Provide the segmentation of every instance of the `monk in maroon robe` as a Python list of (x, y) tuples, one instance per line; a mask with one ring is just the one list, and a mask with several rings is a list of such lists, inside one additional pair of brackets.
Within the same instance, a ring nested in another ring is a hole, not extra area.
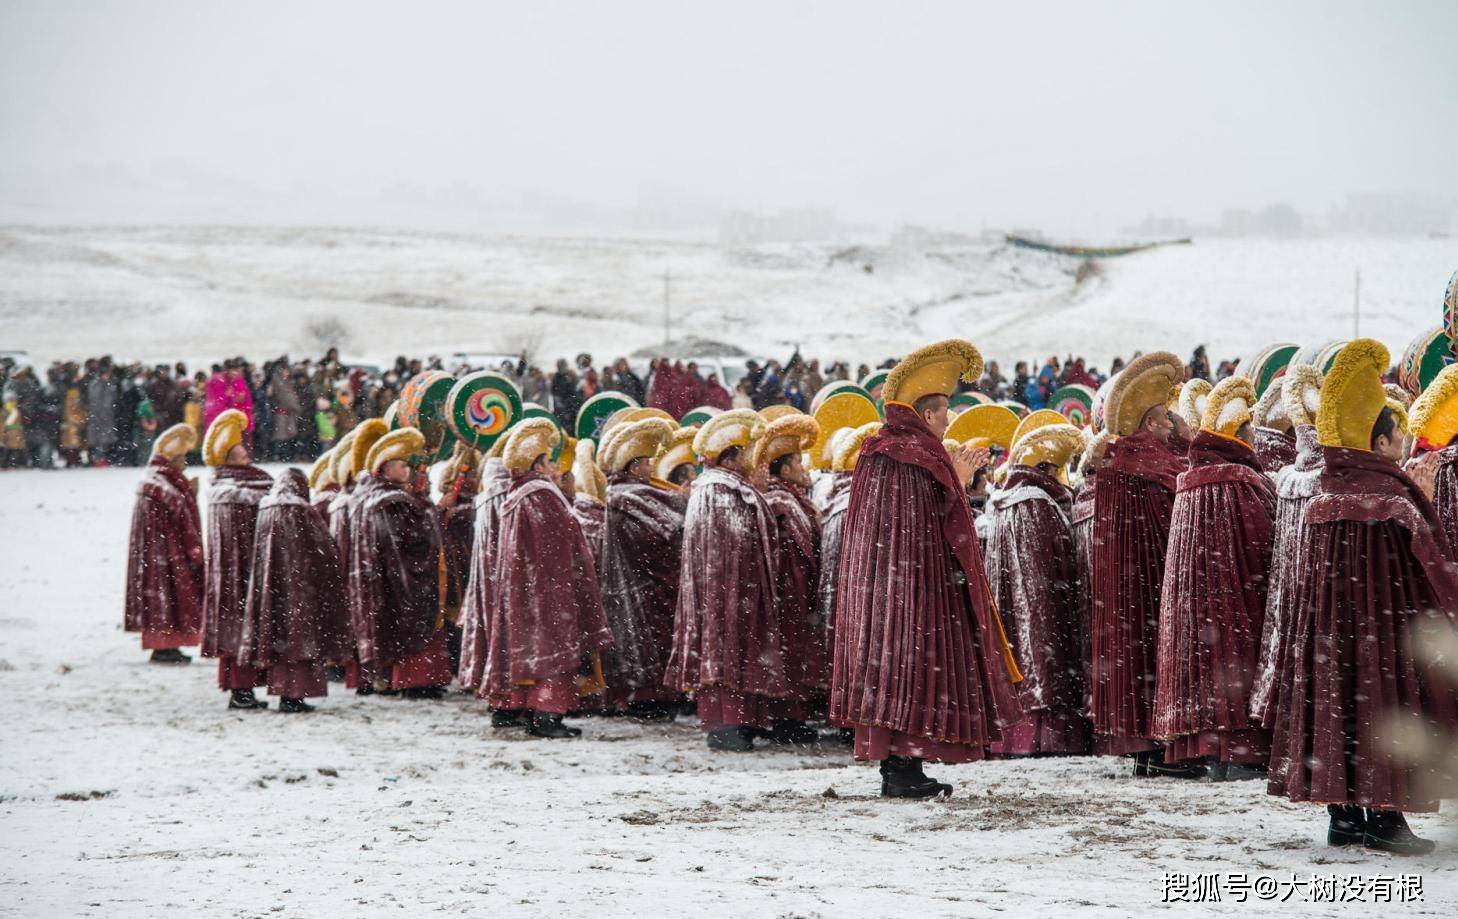
[[(486, 659), (488, 611), (494, 601), (492, 595), (495, 586), (490, 573), (494, 570), (498, 543), (500, 507), (512, 482), (501, 456), (488, 456), (483, 469), (481, 490), (474, 502), (474, 525), (470, 572), (462, 607), (462, 649), (457, 678), (462, 688), (484, 698), (489, 694), (482, 688)], [(521, 724), (521, 713), (514, 711), (492, 710), (492, 727), (513, 727)]]
[(425, 449), (422, 436), (413, 428), (402, 428), (384, 435), (370, 452), (369, 479), (355, 487), (359, 505), (351, 521), (351, 569), (353, 613), (357, 654), (362, 668), (369, 667), (380, 690), (426, 689), (450, 680), (441, 625), (441, 537), (434, 507), (411, 487), (418, 463), (413, 460)]
[(1272, 475), (1295, 461), (1297, 450), (1294, 433), (1267, 427), (1255, 427), (1252, 445), (1262, 471)]
[(549, 454), (560, 434), (549, 419), (524, 419), (508, 434), (504, 460), (512, 482), (500, 508), (498, 549), (491, 577), (494, 582), (487, 622), (487, 645), (482, 687), (497, 708), (529, 713), (528, 732), (540, 738), (566, 738), (580, 735), (580, 729), (564, 726), (563, 715), (576, 709), (584, 690), (601, 691), (601, 668), (598, 653), (612, 646), (612, 635), (605, 618), (589, 547), (562, 491)]
[(752, 749), (754, 736), (771, 728), (772, 702), (789, 694), (783, 657), (783, 640), (776, 617), (775, 588), (776, 583), (773, 516), (763, 497), (745, 476), (748, 449), (763, 430), (763, 422), (754, 411), (743, 409), (721, 413), (704, 424), (695, 440), (695, 452), (703, 458), (706, 470), (693, 482), (685, 516), (682, 556), (672, 647), (664, 679), (668, 689), (695, 694), (701, 728), (711, 749), (742, 752)]
[(845, 514), (849, 507), (852, 474), (847, 471), (831, 472), (832, 480), (820, 522), (820, 566), (817, 586), (815, 619), (823, 625), (825, 646), (833, 651), (835, 644), (836, 597), (838, 592), (840, 555), (843, 543)]
[(461, 658), (464, 600), (469, 582), (475, 515), (474, 499), (480, 488), (479, 468), (480, 458), (475, 451), (465, 452), (458, 447), (458, 453), (447, 465), (441, 484), (442, 494), (438, 506), (445, 558), (445, 626), (451, 673), (458, 672)]
[(964, 445), (952, 454), (941, 443), (948, 424), (948, 396), (959, 378), (977, 378), (982, 360), (970, 343), (953, 341), (926, 347), (905, 358), (886, 379), (885, 425), (863, 443), (855, 468), (841, 551), (835, 651), (829, 711), (831, 723), (855, 730), (854, 753), (857, 760), (881, 760), (882, 796), (921, 798), (952, 793), (951, 786), (925, 776), (922, 761), (963, 762), (984, 759), (987, 745), (1023, 718), (1013, 684), (1021, 679), (991, 595), (965, 489), (976, 469), (988, 462), (988, 450)]
[(179, 649), (198, 644), (201, 638), (203, 598), (203, 547), (197, 503), (191, 483), (182, 473), (188, 453), (198, 440), (191, 428), (180, 424), (158, 438), (142, 482), (138, 485), (130, 535), (124, 617), (125, 631), (142, 633), (142, 649), (152, 651), (151, 662), (162, 664), (186, 664), (192, 660)]
[[(982, 520), (987, 524), (986, 573), (1024, 680), (1017, 686), (1019, 702), (1028, 717), (1009, 729), (992, 751), (1004, 755), (1063, 755), (1088, 753), (1090, 740), (1088, 724), (1081, 713), (1084, 697), (1081, 631), (1083, 627), (1078, 587), (1077, 556), (1071, 525), (1072, 494), (1056, 477), (1066, 458), (1029, 464), (1022, 462), (1012, 467), (1003, 486), (990, 497)], [(1077, 429), (1073, 429), (1068, 451), (1076, 447)]]
[(1227, 377), (1212, 391), (1201, 430), (1196, 434), (1188, 454), (1188, 468), (1177, 480), (1161, 596), (1154, 733), (1166, 742), (1165, 762), (1213, 761), (1212, 775), (1221, 776), (1229, 764), (1260, 765), (1269, 760), (1269, 736), (1249, 716), (1250, 698), (1258, 662), (1273, 533), (1275, 491), (1251, 446), (1250, 406), (1255, 400), (1254, 391), (1245, 377)]
[(246, 417), (231, 409), (217, 417), (208, 432), (204, 455), (215, 468), (209, 487), (205, 563), (204, 628), (201, 654), (218, 659), (218, 687), (230, 693), (229, 709), (254, 710), (268, 707), (266, 702), (256, 699), (253, 687), (265, 685), (266, 673), (253, 665), (248, 657), (241, 655), (240, 641), (245, 617), (258, 508), (273, 483), (270, 475), (254, 466), (242, 438)]
[(313, 710), (303, 699), (327, 695), (325, 665), (349, 655), (349, 634), (343, 579), (336, 548), (325, 522), (309, 502), (307, 481), (298, 469), (287, 469), (260, 504), (245, 622), (240, 637), (239, 658), (266, 672), (268, 692), (280, 697), (280, 712), (299, 713)]
[[(1397, 467), (1402, 440), (1390, 409), (1381, 407), (1380, 395), (1353, 396), (1361, 381), (1333, 387), (1331, 378), (1349, 375), (1347, 352), (1365, 345), (1373, 350), (1366, 390), (1380, 389), (1378, 373), (1387, 368), (1387, 351), (1369, 340), (1356, 340), (1339, 354), (1323, 388), (1318, 430), (1324, 432), (1319, 490), (1305, 509), (1293, 630), (1278, 678), (1269, 792), (1296, 801), (1328, 804), (1330, 845), (1358, 844), (1400, 854), (1425, 854), (1435, 846), (1410, 832), (1402, 811), (1436, 812), (1439, 777), (1451, 781), (1451, 765), (1412, 749), (1412, 737), (1451, 737), (1458, 726), (1458, 689), (1434, 653), (1458, 640), (1458, 588), (1453, 555), (1433, 507), (1420, 487)], [(1356, 431), (1370, 425), (1370, 448), (1359, 446)], [(1328, 390), (1339, 394), (1328, 404)]]
[[(1103, 463), (1107, 447), (1112, 435), (1101, 431), (1088, 445), (1080, 465), (1083, 481), (1075, 493), (1071, 516), (1072, 530), (1076, 551), (1080, 613), (1079, 650), (1082, 667), (1081, 678), (1084, 690), (1080, 711), (1088, 720), (1091, 702), (1092, 644), (1091, 637), (1095, 601), (1091, 590), (1094, 520), (1099, 469)], [(1094, 734), (1090, 739), (1092, 753), (1103, 756), (1106, 751), (1099, 735)]]

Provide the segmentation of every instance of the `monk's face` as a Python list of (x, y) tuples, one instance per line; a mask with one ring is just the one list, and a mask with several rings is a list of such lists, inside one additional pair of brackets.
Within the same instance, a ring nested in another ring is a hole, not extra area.
[(799, 453), (790, 454), (788, 459), (780, 464), (778, 470), (778, 477), (794, 486), (805, 488), (810, 486), (810, 478)]
[(686, 463), (678, 467), (673, 473), (671, 477), (672, 482), (682, 488), (687, 489), (697, 477), (698, 472), (696, 467), (691, 463)]
[(641, 482), (647, 482), (651, 479), (652, 473), (652, 461), (647, 457), (640, 457), (631, 461), (624, 470), (631, 477)]
[(225, 464), (232, 466), (245, 466), (249, 464), (250, 460), (249, 454), (245, 446), (241, 443), (231, 448), (225, 458)]
[(574, 474), (570, 470), (561, 474), (558, 481), (560, 491), (562, 492), (569, 502), (574, 501), (576, 487)]
[(1246, 423), (1237, 430), (1234, 436), (1248, 445), (1253, 445), (1253, 429), (1250, 423)]
[(937, 439), (941, 439), (949, 426), (949, 399), (944, 396), (932, 396), (919, 401), (919, 412), (922, 418)]
[(412, 469), (404, 460), (394, 459), (385, 463), (381, 470), (380, 474), (386, 481), (400, 485), (408, 484), (412, 476)]
[[(1168, 409), (1161, 405), (1157, 405), (1148, 410), (1141, 425), (1142, 430), (1152, 434), (1167, 444), (1176, 428), (1176, 421)], [(1178, 423), (1183, 424), (1182, 420)]]
[(1390, 437), (1386, 435), (1380, 435), (1373, 440), (1373, 451), (1384, 456), (1395, 463), (1400, 463), (1403, 458), (1403, 437), (1394, 430), (1394, 435)]
[(171, 457), (170, 462), (173, 467), (179, 472), (185, 471), (187, 460), (185, 454), (180, 454), (175, 456)]

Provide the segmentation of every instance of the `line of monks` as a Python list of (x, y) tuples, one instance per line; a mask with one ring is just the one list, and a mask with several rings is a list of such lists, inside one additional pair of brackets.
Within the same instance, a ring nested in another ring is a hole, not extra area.
[(324, 694), (330, 665), (357, 691), (435, 697), (452, 681), (490, 703), (493, 725), (555, 739), (579, 734), (562, 716), (592, 710), (661, 719), (692, 703), (711, 749), (748, 751), (756, 742), (815, 743), (821, 717), (852, 743), (856, 759), (879, 761), (883, 796), (923, 798), (951, 793), (922, 764), (1032, 755), (1131, 755), (1136, 776), (1265, 771), (1270, 794), (1329, 806), (1328, 842), (1419, 854), (1433, 847), (1408, 829), (1403, 811), (1435, 811), (1445, 770), (1442, 748), (1458, 731), (1458, 570), (1458, 367), (1447, 368), (1412, 405), (1381, 383), (1390, 357), (1377, 341), (1349, 342), (1325, 370), (1295, 365), (1260, 397), (1247, 377), (1184, 383), (1184, 364), (1164, 351), (1138, 357), (1109, 386), (1093, 433), (1046, 411), (1025, 417), (997, 461), (991, 494), (980, 493), (994, 459), (987, 438), (948, 439), (950, 396), (983, 371), (978, 349), (961, 339), (932, 344), (907, 356), (884, 379), (881, 419), (831, 428), (800, 412), (724, 411), (688, 428), (649, 408), (623, 414), (593, 441), (571, 442), (550, 418), (524, 417), (484, 455), (462, 447), (432, 472), (421, 432), (366, 420), (304, 474), (289, 468), (276, 481), (249, 461), (242, 415), (226, 412), (207, 430), (201, 452), (213, 471), (204, 539), (193, 485), (181, 472), (196, 435), (181, 425), (161, 436), (136, 497), (125, 621), (159, 663), (188, 661), (179, 649), (200, 643), (234, 709), (265, 708), (253, 691), (262, 686), (292, 713)]

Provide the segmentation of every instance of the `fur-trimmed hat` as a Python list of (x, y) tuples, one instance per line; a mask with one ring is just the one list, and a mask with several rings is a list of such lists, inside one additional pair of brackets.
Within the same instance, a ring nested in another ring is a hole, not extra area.
[(697, 459), (693, 451), (693, 441), (698, 431), (697, 425), (678, 429), (664, 446), (655, 461), (655, 477), (665, 481), (670, 480), (673, 472), (679, 467), (686, 464), (695, 464)]
[(1105, 427), (1117, 436), (1124, 436), (1136, 432), (1150, 409), (1166, 405), (1184, 377), (1184, 366), (1178, 357), (1168, 352), (1159, 351), (1146, 354), (1133, 360), (1116, 376), (1107, 396), (1104, 413)]
[(1303, 364), (1291, 364), (1281, 381), (1282, 399), (1286, 414), (1294, 427), (1314, 426), (1320, 403), (1320, 392), (1323, 381), (1323, 373), (1314, 366)]
[(832, 461), (832, 470), (847, 472), (853, 470), (858, 460), (860, 451), (866, 439), (878, 432), (884, 424), (878, 421), (869, 423), (854, 429), (849, 429), (837, 443)]
[(1199, 421), (1199, 428), (1233, 437), (1240, 428), (1252, 421), (1256, 398), (1254, 386), (1248, 378), (1240, 375), (1232, 375), (1220, 381), (1211, 391)]
[(202, 451), (204, 462), (209, 466), (220, 466), (225, 464), (228, 453), (236, 446), (242, 443), (244, 433), (248, 427), (248, 418), (244, 413), (236, 409), (228, 409), (217, 416), (208, 428), (204, 438)]
[(1388, 398), (1397, 402), (1406, 410), (1410, 409), (1414, 401), (1412, 394), (1398, 384), (1392, 383), (1384, 383), (1384, 390)]
[(1407, 416), (1411, 433), (1420, 440), (1426, 449), (1440, 449), (1447, 446), (1458, 434), (1458, 363), (1443, 368), (1428, 386), (1412, 404)]
[(956, 389), (958, 381), (975, 382), (980, 378), (983, 368), (983, 360), (978, 348), (963, 339), (950, 339), (923, 347), (906, 356), (889, 372), (881, 392), (882, 401), (912, 404), (925, 396), (937, 394), (949, 397)]
[(604, 437), (602, 447), (597, 456), (598, 464), (607, 475), (620, 472), (637, 459), (655, 457), (663, 446), (672, 438), (675, 428), (673, 423), (658, 417), (645, 417), (639, 420), (620, 422)]
[(1082, 429), (1066, 422), (1044, 425), (1029, 430), (1015, 440), (1009, 454), (1009, 462), (1015, 465), (1033, 467), (1045, 462), (1051, 463), (1061, 472), (1084, 447), (1085, 437)]
[(1107, 448), (1116, 438), (1109, 430), (1102, 430), (1092, 436), (1088, 441), (1080, 461), (1080, 469), (1086, 469), (1095, 456), (1101, 456)]
[(524, 419), (516, 424), (507, 436), (503, 457), (506, 468), (513, 474), (520, 474), (528, 470), (537, 458), (552, 451), (561, 436), (558, 426), (551, 419), (534, 417)]
[(331, 458), (330, 462), (332, 479), (342, 487), (348, 484), (354, 473), (352, 465), (352, 447), (355, 429), (351, 430), (338, 440), (330, 452)]
[(557, 463), (558, 469), (564, 475), (575, 470), (575, 456), (578, 444), (578, 439), (564, 433), (565, 442)]
[(767, 405), (759, 413), (767, 425), (770, 423), (783, 417), (804, 413), (792, 405), (786, 404)]
[(751, 468), (768, 465), (783, 456), (794, 453), (802, 453), (810, 449), (819, 436), (819, 426), (813, 417), (801, 413), (785, 414), (768, 424), (763, 436), (757, 440), (749, 464)]
[(351, 456), (350, 463), (353, 474), (357, 477), (367, 472), (373, 472), (368, 462), (372, 449), (380, 439), (390, 432), (388, 424), (381, 418), (369, 418), (360, 422), (352, 432), (354, 436), (350, 448)]
[(197, 447), (198, 438), (195, 429), (189, 425), (183, 424), (175, 424), (166, 429), (153, 443), (151, 454), (154, 457), (160, 456), (171, 460), (188, 453)]
[(1011, 450), (1021, 438), (1032, 431), (1052, 425), (1067, 424), (1068, 420), (1059, 412), (1049, 409), (1040, 409), (1030, 413), (1019, 421), (1008, 444), (1008, 449)]
[(1355, 339), (1339, 351), (1321, 386), (1319, 407), (1316, 419), (1317, 440), (1324, 446), (1370, 451), (1372, 430), (1383, 408), (1387, 407), (1387, 396), (1380, 377), (1389, 368), (1390, 356), (1385, 346), (1372, 339)]
[(366, 458), (364, 469), (377, 476), (386, 463), (396, 460), (401, 460), (409, 463), (418, 458), (423, 460), (426, 444), (424, 436), (418, 429), (411, 427), (402, 427), (386, 433), (374, 442)]
[(484, 460), (480, 452), (462, 442), (458, 441), (453, 449), (451, 457), (443, 464), (440, 479), (440, 487), (443, 492), (448, 491), (463, 471), (475, 470), (479, 471), (484, 465)]
[(1184, 383), (1179, 392), (1175, 409), (1191, 429), (1199, 429), (1213, 386), (1208, 380), (1201, 378), (1192, 378)]
[(332, 471), (333, 453), (332, 449), (321, 454), (311, 466), (307, 475), (307, 481), (310, 489), (316, 491), (321, 490), (334, 483)]
[(1278, 380), (1268, 385), (1265, 391), (1257, 401), (1252, 413), (1254, 425), (1279, 430), (1286, 430), (1292, 425), (1284, 407), (1283, 388)]
[(705, 460), (716, 460), (720, 454), (731, 447), (739, 447), (743, 452), (748, 452), (754, 441), (763, 435), (766, 426), (760, 415), (751, 409), (738, 409), (722, 412), (707, 421), (699, 428), (693, 444), (696, 455)]

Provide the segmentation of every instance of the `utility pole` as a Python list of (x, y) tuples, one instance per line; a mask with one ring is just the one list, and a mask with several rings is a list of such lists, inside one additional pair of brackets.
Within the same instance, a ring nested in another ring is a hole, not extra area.
[(671, 321), (670, 288), (671, 277), (669, 268), (665, 268), (664, 277), (664, 344), (667, 345), (671, 340)]
[(1355, 270), (1354, 299), (1354, 310), (1353, 314), (1354, 324), (1354, 329), (1353, 338), (1360, 338), (1360, 305), (1361, 283), (1360, 267)]

